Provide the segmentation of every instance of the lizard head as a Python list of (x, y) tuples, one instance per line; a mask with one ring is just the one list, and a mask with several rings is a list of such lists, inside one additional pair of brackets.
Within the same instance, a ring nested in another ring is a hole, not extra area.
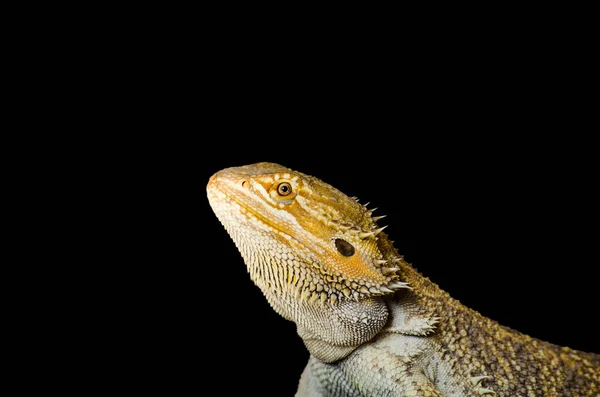
[(221, 170), (210, 178), (207, 188), (209, 203), (241, 253), (253, 281), (261, 290), (275, 311), (297, 324), (299, 333), (311, 354), (325, 362), (332, 362), (346, 356), (362, 343), (374, 337), (386, 324), (389, 314), (383, 295), (389, 295), (408, 285), (400, 281), (399, 270), (395, 265), (402, 262), (394, 249), (369, 209), (321, 180), (272, 163), (260, 163)]
[(372, 210), (318, 179), (272, 163), (260, 163), (221, 170), (211, 177), (207, 187), (209, 201), (215, 213), (230, 235), (244, 258), (252, 279), (263, 291), (273, 305), (276, 296), (293, 294), (297, 299), (317, 304), (335, 304), (344, 300), (360, 300), (367, 297), (384, 295), (406, 286), (396, 273), (394, 250), (376, 222), (380, 217), (372, 217)]

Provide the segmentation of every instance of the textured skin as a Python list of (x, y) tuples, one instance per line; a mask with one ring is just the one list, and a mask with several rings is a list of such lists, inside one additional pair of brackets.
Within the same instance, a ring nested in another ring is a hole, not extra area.
[(251, 277), (275, 310), (287, 319), (295, 322), (311, 357), (300, 381), (297, 396), (443, 396), (447, 397), (493, 395), (511, 397), (600, 396), (600, 356), (550, 344), (530, 337), (501, 325), (460, 304), (428, 279), (418, 273), (400, 257), (367, 208), (320, 180), (272, 163), (259, 164), (222, 170), (211, 178), (207, 187), (209, 202), (243, 256)]

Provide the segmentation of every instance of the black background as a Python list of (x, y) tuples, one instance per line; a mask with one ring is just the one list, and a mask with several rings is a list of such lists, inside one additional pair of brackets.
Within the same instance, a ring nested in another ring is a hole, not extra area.
[[(157, 197), (169, 196), (167, 215), (162, 213), (160, 237), (150, 249), (165, 263), (156, 270), (158, 297), (156, 304), (163, 316), (161, 327), (166, 327), (167, 350), (194, 362), (209, 365), (202, 373), (193, 365), (185, 367), (179, 377), (186, 379), (200, 372), (210, 378), (227, 374), (231, 382), (248, 390), (261, 390), (262, 395), (293, 395), (308, 355), (292, 324), (276, 314), (250, 279), (240, 254), (210, 208), (206, 197), (205, 188), (210, 176), (222, 168), (269, 160), (317, 177), (377, 208), (377, 214), (386, 215), (387, 232), (402, 255), (420, 271), (466, 305), (503, 324), (540, 339), (581, 350), (598, 352), (594, 322), (598, 310), (595, 243), (583, 227), (590, 207), (585, 195), (565, 186), (573, 182), (553, 160), (538, 156), (531, 162), (530, 151), (490, 152), (469, 156), (468, 160), (427, 157), (431, 146), (418, 146), (395, 134), (395, 143), (373, 133), (360, 136), (330, 133), (329, 143), (315, 144), (318, 135), (269, 130), (266, 134), (258, 131), (236, 136), (226, 132), (194, 152), (188, 148), (181, 150), (181, 157), (173, 156), (167, 175), (162, 176), (170, 188)], [(344, 147), (335, 145), (336, 137), (345, 141)]]
[[(49, 304), (52, 317), (63, 306), (69, 321), (57, 327), (65, 343), (50, 341), (58, 350), (69, 343), (80, 356), (71, 363), (100, 377), (84, 386), (94, 389), (113, 380), (129, 379), (131, 389), (165, 387), (165, 394), (204, 393), (212, 386), (222, 395), (241, 389), (250, 394), (292, 396), (308, 356), (292, 324), (276, 315), (250, 279), (238, 251), (208, 206), (204, 186), (218, 169), (269, 160), (318, 177), (386, 213), (387, 232), (411, 264), (461, 302), (502, 323), (543, 340), (600, 353), (597, 340), (598, 286), (598, 239), (597, 110), (590, 99), (596, 74), (584, 33), (565, 39), (565, 29), (535, 29), (534, 37), (507, 40), (507, 29), (496, 29), (497, 37), (475, 34), (469, 27), (457, 34), (407, 27), (401, 32), (382, 27), (370, 36), (327, 35), (299, 26), (288, 36), (241, 13), (240, 18), (254, 26), (238, 25), (229, 11), (212, 25), (213, 14), (190, 12), (187, 24), (178, 12), (171, 25), (159, 18), (134, 18), (148, 27), (132, 26), (130, 35), (116, 32), (112, 43), (97, 46), (86, 38), (76, 52), (69, 45), (66, 52), (77, 60), (41, 78), (56, 85), (41, 99), (46, 112), (32, 111), (22, 120), (35, 119), (43, 125), (25, 131), (75, 131), (68, 139), (47, 133), (49, 159), (35, 165), (35, 174), (48, 172), (50, 186), (42, 187), (25, 177), (22, 183), (35, 186), (30, 207), (52, 215), (42, 231), (25, 221), (23, 226), (59, 241), (52, 249), (29, 247), (42, 253), (41, 267), (64, 284), (46, 282), (51, 290), (40, 302), (60, 291), (65, 301)], [(46, 146), (41, 137), (27, 136), (27, 147)], [(54, 326), (46, 323), (35, 327), (36, 334)], [(67, 190), (53, 185), (66, 176)], [(65, 256), (75, 262), (72, 268), (61, 265)], [(33, 64), (52, 65), (52, 60), (43, 58)], [(77, 376), (63, 370), (67, 383)], [(82, 58), (79, 51), (86, 47), (90, 56)], [(49, 169), (57, 161), (64, 166), (59, 170)], [(100, 370), (83, 365), (92, 360)], [(66, 106), (57, 95), (67, 96)], [(99, 29), (103, 41), (108, 31)], [(69, 79), (73, 89), (62, 86)]]

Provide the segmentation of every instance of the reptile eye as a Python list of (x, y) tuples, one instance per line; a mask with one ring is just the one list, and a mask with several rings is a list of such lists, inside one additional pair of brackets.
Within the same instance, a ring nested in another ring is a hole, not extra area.
[(283, 182), (279, 184), (277, 188), (277, 192), (282, 196), (286, 196), (290, 194), (292, 191), (292, 186), (287, 182)]
[(349, 257), (355, 254), (355, 249), (351, 244), (346, 241), (342, 239), (336, 239), (335, 241), (335, 245), (338, 251), (344, 256)]

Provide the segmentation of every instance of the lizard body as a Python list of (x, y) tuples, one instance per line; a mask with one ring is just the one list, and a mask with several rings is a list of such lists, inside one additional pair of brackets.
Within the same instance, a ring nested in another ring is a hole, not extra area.
[(298, 333), (312, 356), (300, 379), (297, 396), (354, 396), (461, 397), (466, 396), (537, 397), (600, 396), (600, 356), (550, 344), (502, 326), (463, 305), (415, 270), (397, 252), (370, 210), (331, 186), (315, 178), (272, 163), (259, 163), (242, 167), (224, 169), (212, 176), (207, 187), (209, 201), (215, 213), (232, 238), (244, 259), (251, 277), (277, 313), (297, 324)]

